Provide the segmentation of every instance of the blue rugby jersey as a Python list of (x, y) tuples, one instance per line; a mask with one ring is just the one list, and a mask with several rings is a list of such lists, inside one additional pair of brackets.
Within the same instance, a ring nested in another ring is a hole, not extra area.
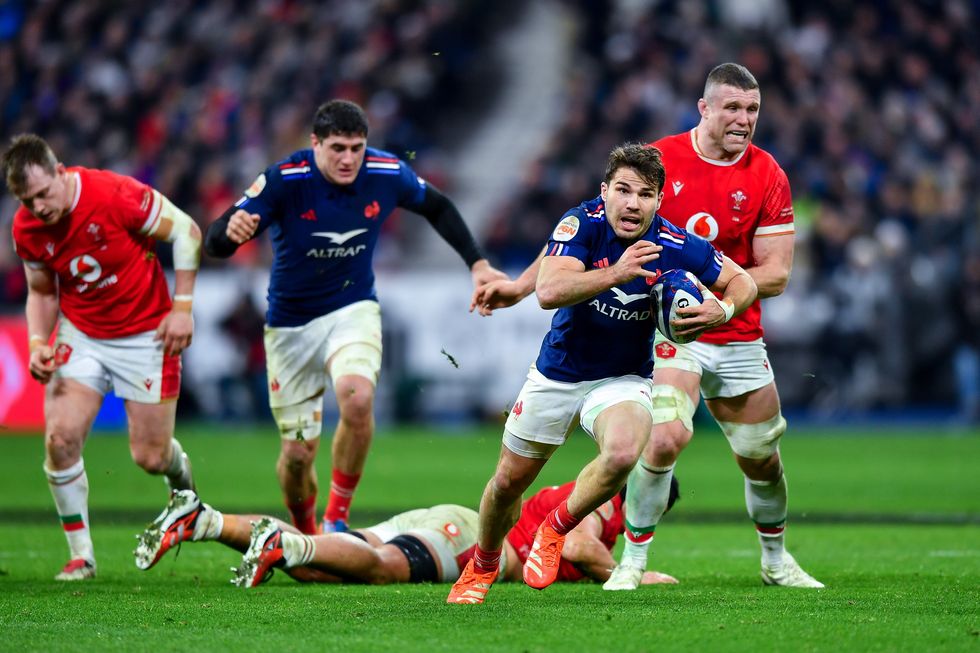
[[(655, 327), (651, 314), (650, 289), (654, 279), (639, 277), (632, 281), (612, 288), (586, 301), (558, 309), (552, 321), (551, 329), (544, 339), (535, 365), (546, 378), (561, 382), (578, 382), (634, 374), (649, 378), (653, 370), (652, 350)], [(600, 195), (566, 212), (549, 239), (546, 256), (575, 256), (589, 270), (611, 266), (616, 263), (630, 244), (619, 239), (605, 217), (604, 203)], [(644, 267), (651, 271), (684, 269), (692, 272), (709, 288), (717, 279), (722, 269), (722, 256), (709, 242), (676, 226), (656, 214), (649, 230), (640, 238), (663, 246), (660, 257)]]
[(269, 228), (274, 255), (268, 291), (267, 325), (274, 327), (300, 326), (316, 318), (360, 300), (376, 300), (372, 259), (382, 224), (398, 206), (414, 211), (424, 200), (426, 183), (408, 165), (391, 153), (367, 147), (363, 164), (354, 182), (347, 186), (338, 186), (328, 181), (316, 167), (313, 149), (300, 150), (266, 169), (245, 193), (235, 206), (261, 216), (256, 235)]

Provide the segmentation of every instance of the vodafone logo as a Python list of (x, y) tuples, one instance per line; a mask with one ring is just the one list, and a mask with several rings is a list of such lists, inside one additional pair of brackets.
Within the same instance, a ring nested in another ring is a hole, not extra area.
[(74, 277), (90, 284), (100, 278), (102, 271), (101, 266), (96, 259), (91, 256), (86, 254), (72, 259), (70, 263), (70, 271)]
[(704, 212), (700, 212), (691, 216), (684, 227), (687, 231), (707, 240), (712, 241), (718, 236), (719, 228), (716, 219), (708, 213)]

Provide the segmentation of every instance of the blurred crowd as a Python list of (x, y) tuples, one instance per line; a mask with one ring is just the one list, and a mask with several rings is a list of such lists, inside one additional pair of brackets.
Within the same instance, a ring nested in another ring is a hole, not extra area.
[[(816, 4), (798, 0), (550, 0), (561, 3), (577, 24), (575, 55), (567, 67), (562, 116), (543, 155), (526, 169), (524, 184), (499, 205), (490, 224), (479, 227), (495, 264), (513, 269), (532, 261), (563, 211), (597, 192), (600, 173), (609, 148), (628, 139), (645, 142), (695, 126), (705, 74), (720, 61), (739, 61), (753, 71), (761, 85), (763, 104), (755, 143), (772, 152), (791, 178), (797, 222), (797, 257), (786, 310), (768, 310), (770, 348), (800, 357), (796, 388), (780, 381), (788, 398), (816, 407), (869, 408), (958, 402), (965, 416), (980, 418), (980, 185), (980, 7), (975, 0), (827, 0)], [(372, 144), (394, 151), (438, 184), (452, 188), (452, 172), (439, 145), (490, 109), (496, 72), (491, 46), (522, 2), (337, 0), (318, 4), (283, 0), (175, 0), (150, 6), (106, 1), (0, 0), (0, 139), (28, 130), (45, 135), (65, 162), (126, 172), (158, 188), (205, 225), (219, 215), (267, 164), (308, 143), (310, 117), (318, 103), (329, 97), (350, 97), (369, 110)], [(0, 195), (0, 307), (20, 311), (25, 293), (23, 276), (10, 246), (9, 223), (16, 201)], [(233, 257), (231, 265), (263, 264), (264, 249)], [(398, 237), (411, 238), (395, 219), (389, 228)]]
[(798, 245), (791, 292), (797, 298), (785, 324), (768, 323), (770, 348), (809, 353), (812, 360), (798, 363), (797, 383), (779, 383), (812, 406), (839, 409), (951, 403), (958, 393), (962, 412), (977, 420), (980, 324), (980, 185), (980, 4), (966, 0), (878, 0), (873, 2), (778, 0), (715, 0), (711, 2), (625, 0), (605, 3), (569, 3), (581, 16), (577, 55), (569, 71), (564, 116), (546, 152), (527, 170), (525, 185), (501, 208), (487, 238), (490, 249), (502, 263), (517, 266), (533, 259), (563, 211), (596, 193), (607, 151), (624, 140), (645, 142), (694, 127), (706, 72), (722, 61), (738, 61), (752, 70), (761, 85), (762, 107), (754, 143), (770, 151), (788, 173), (794, 196)]
[[(5, 143), (14, 134), (31, 130), (45, 136), (66, 164), (110, 168), (150, 183), (204, 225), (219, 216), (267, 165), (302, 147), (308, 147), (313, 113), (318, 104), (332, 97), (352, 98), (367, 109), (372, 130), (369, 143), (396, 152), (437, 183), (445, 178), (441, 158), (433, 153), (434, 143), (458, 111), (477, 116), (484, 103), (475, 96), (473, 73), (490, 77), (492, 63), (484, 52), (499, 23), (487, 3), (450, 1), (334, 0), (321, 4), (287, 0), (177, 0), (149, 5), (103, 1), (41, 0), (0, 0), (0, 135)], [(9, 228), (4, 228), (0, 240), (0, 302), (18, 303), (23, 297), (23, 280), (9, 245)], [(16, 205), (7, 193), (0, 201), (0, 212), (6, 225)], [(233, 258), (232, 265), (248, 264), (265, 253), (259, 249)]]

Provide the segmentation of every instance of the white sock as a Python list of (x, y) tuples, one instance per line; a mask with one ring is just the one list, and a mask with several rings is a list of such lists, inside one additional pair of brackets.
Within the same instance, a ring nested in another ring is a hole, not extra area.
[(65, 470), (49, 470), (45, 464), (44, 469), (60, 520), (69, 545), (71, 559), (83, 558), (94, 564), (95, 560), (91, 537), (87, 503), (88, 495), (88, 482), (84, 467), (84, 463), (81, 458), (76, 464)]
[(313, 537), (306, 535), (283, 531), (281, 542), (283, 550), (283, 559), (285, 568), (289, 568), (307, 565), (313, 558), (315, 553), (316, 547)]
[(646, 569), (649, 549), (658, 522), (666, 510), (669, 497), (673, 465), (666, 467), (648, 467), (641, 459), (631, 472), (627, 482), (627, 490), (625, 506), (625, 544), (621, 562), (636, 567)]
[(194, 485), (191, 470), (187, 459), (184, 454), (183, 448), (176, 438), (172, 438), (172, 455), (169, 467), (165, 473), (172, 490), (193, 489)]
[(785, 476), (781, 476), (778, 481), (756, 481), (745, 478), (745, 499), (749, 516), (755, 523), (762, 551), (762, 564), (768, 566), (781, 563), (785, 551), (784, 532), (787, 513), (788, 494)]
[(201, 503), (201, 511), (196, 523), (192, 537), (192, 541), (206, 541), (219, 539), (223, 526), (223, 514), (205, 503)]

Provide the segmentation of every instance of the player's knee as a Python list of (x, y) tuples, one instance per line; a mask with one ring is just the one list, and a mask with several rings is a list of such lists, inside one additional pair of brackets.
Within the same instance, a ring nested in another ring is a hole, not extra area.
[(637, 443), (623, 439), (623, 441), (614, 441), (610, 443), (604, 443), (603, 449), (600, 454), (600, 460), (603, 467), (609, 472), (616, 475), (628, 472), (634, 467), (640, 456), (642, 449)]
[[(665, 425), (680, 426), (689, 433), (693, 433), (693, 417), (696, 410), (696, 406), (684, 391), (671, 385), (663, 384), (655, 384), (651, 393), (652, 413), (654, 425)], [(672, 425), (675, 421), (678, 425)]]
[(296, 405), (281, 407), (272, 407), (273, 416), (279, 429), (281, 438), (284, 442), (313, 440), (319, 437), (322, 429), (322, 395), (318, 395)]
[(166, 472), (170, 465), (169, 457), (164, 455), (166, 453), (161, 449), (157, 449), (145, 447), (139, 447), (131, 449), (131, 455), (134, 462), (148, 473), (157, 475)]
[(374, 388), (365, 382), (358, 384), (347, 384), (342, 388), (338, 388), (338, 406), (341, 420), (355, 425), (369, 422), (372, 418), (374, 395)]
[[(746, 424), (730, 422), (719, 422), (720, 427), (727, 438), (734, 453), (743, 458), (764, 461), (768, 462), (773, 459), (778, 447), (779, 440), (786, 429), (786, 422), (780, 413), (766, 422), (752, 424)], [(777, 466), (779, 458), (775, 458)]]
[(69, 466), (78, 460), (81, 454), (82, 438), (65, 428), (49, 424), (45, 437), (45, 444), (47, 456), (59, 469)]
[(294, 472), (300, 472), (309, 468), (313, 463), (316, 457), (317, 449), (308, 442), (292, 440), (283, 440), (280, 458), (280, 463), (287, 471)]
[(656, 454), (657, 459), (661, 461), (665, 460), (672, 461), (676, 459), (689, 443), (693, 433), (685, 427), (680, 422), (676, 421), (658, 425), (654, 428), (651, 438), (650, 447)]

